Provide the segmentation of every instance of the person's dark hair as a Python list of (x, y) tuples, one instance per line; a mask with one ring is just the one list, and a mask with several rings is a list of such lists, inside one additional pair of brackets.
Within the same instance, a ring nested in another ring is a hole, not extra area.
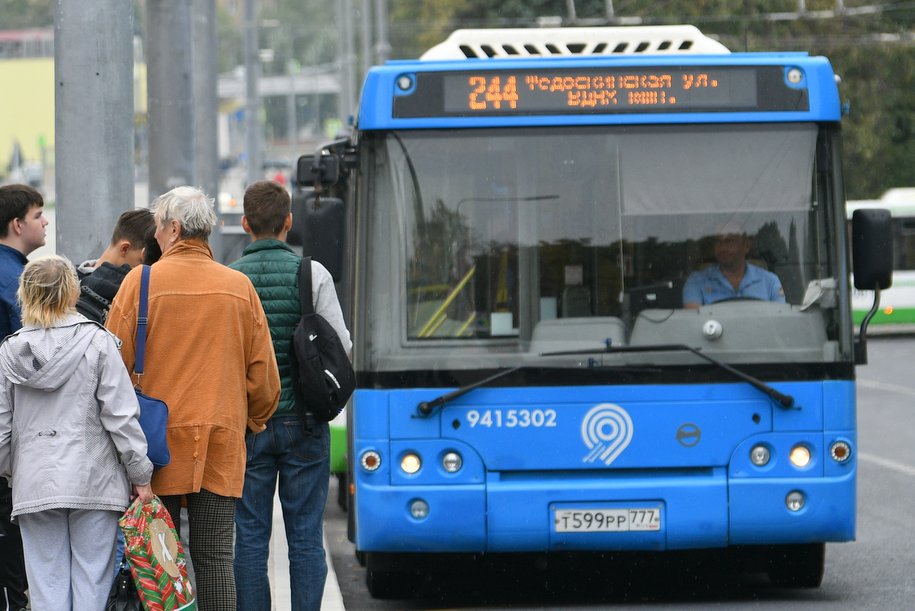
[(111, 244), (115, 245), (122, 240), (126, 240), (130, 243), (132, 248), (141, 248), (146, 246), (149, 238), (155, 235), (155, 221), (151, 211), (144, 208), (139, 208), (122, 213), (117, 221), (112, 234)]
[(32, 206), (43, 207), (44, 203), (42, 196), (37, 190), (27, 185), (19, 184), (13, 184), (0, 187), (0, 238), (6, 238), (8, 234), (9, 224), (14, 219), (24, 219)]
[(291, 197), (285, 188), (274, 181), (263, 180), (252, 183), (247, 189), (244, 196), (243, 205), (244, 215), (251, 230), (255, 236), (277, 235), (282, 231), (285, 221), (291, 210)]
[(145, 247), (143, 263), (145, 265), (151, 265), (159, 260), (162, 254), (161, 249), (155, 237), (155, 226), (152, 232), (150, 233), (145, 242)]

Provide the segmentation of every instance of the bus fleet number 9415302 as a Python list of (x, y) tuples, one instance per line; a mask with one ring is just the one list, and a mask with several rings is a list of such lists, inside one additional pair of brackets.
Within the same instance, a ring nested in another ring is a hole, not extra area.
[(479, 410), (471, 409), (466, 412), (466, 419), (471, 428), (479, 427), (492, 428), (541, 428), (556, 427), (556, 410), (552, 409), (491, 409)]

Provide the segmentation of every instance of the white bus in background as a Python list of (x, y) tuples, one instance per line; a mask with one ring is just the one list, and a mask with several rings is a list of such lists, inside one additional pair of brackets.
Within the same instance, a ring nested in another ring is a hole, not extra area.
[[(890, 210), (893, 220), (893, 236), (894, 268), (891, 288), (881, 291), (880, 307), (870, 323), (872, 331), (885, 330), (915, 330), (915, 188), (896, 188), (888, 190), (879, 200), (847, 201), (847, 215), (849, 222), (855, 210), (865, 208), (882, 208)], [(872, 291), (853, 290), (853, 315), (855, 324), (860, 324), (873, 302)]]

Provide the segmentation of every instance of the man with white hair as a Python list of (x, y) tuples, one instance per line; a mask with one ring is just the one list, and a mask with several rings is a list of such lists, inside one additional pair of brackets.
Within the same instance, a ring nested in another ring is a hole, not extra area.
[[(184, 186), (172, 190), (153, 201), (156, 239), (163, 255), (150, 269), (145, 370), (139, 380), (145, 393), (165, 401), (169, 408), (167, 436), (172, 462), (154, 473), (151, 486), (174, 518), (178, 516), (185, 498), (188, 512), (190, 550), (196, 578), (198, 610), (203, 611), (232, 611), (237, 607), (233, 565), (234, 505), (242, 495), (246, 463), (246, 433), (261, 433), (279, 402), (280, 382), (272, 341), (261, 301), (248, 277), (215, 261), (207, 240), (216, 221), (213, 200), (196, 188)], [(138, 306), (143, 265), (128, 272), (111, 306), (106, 326), (122, 341), (122, 357), (129, 372), (135, 376)]]
[(746, 258), (752, 246), (752, 241), (740, 225), (732, 221), (721, 226), (716, 230), (714, 252), (717, 263), (692, 273), (688, 278), (683, 289), (683, 303), (685, 308), (695, 308), (729, 299), (744, 298), (785, 303), (785, 295), (779, 278), (774, 274), (748, 262)]

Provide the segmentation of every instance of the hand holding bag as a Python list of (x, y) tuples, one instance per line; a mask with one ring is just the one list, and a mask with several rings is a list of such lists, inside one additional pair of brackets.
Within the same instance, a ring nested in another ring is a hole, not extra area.
[(177, 535), (172, 518), (159, 498), (155, 495), (150, 502), (143, 504), (137, 497), (119, 521), (125, 540), (125, 554), (138, 594), (146, 611), (189, 611), (197, 608), (195, 595), (187, 574), (187, 561), (183, 547)]
[(146, 437), (148, 446), (147, 455), (155, 468), (160, 468), (170, 464), (170, 454), (167, 442), (167, 430), (168, 408), (165, 402), (142, 393), (140, 385), (140, 378), (143, 374), (145, 362), (145, 352), (148, 317), (148, 294), (150, 274), (150, 267), (143, 264), (140, 289), (136, 338), (136, 343), (134, 372), (137, 377), (135, 389), (140, 409), (139, 421)]

